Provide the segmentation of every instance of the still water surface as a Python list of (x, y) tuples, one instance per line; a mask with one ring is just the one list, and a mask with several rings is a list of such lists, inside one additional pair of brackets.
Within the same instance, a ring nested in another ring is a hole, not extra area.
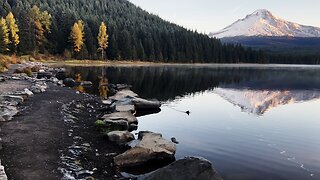
[[(180, 142), (177, 146), (177, 159), (187, 156), (201, 156), (213, 162), (214, 166), (225, 179), (254, 179), (265, 180), (282, 179), (286, 180), (301, 179), (320, 179), (320, 66), (253, 66), (181, 65), (156, 65), (154, 66), (131, 66), (95, 67), (67, 67), (69, 75), (74, 76), (80, 72), (82, 80), (94, 81), (94, 87), (85, 90), (91, 93), (98, 94), (99, 76), (106, 75), (110, 83), (126, 83), (132, 85), (134, 91), (144, 98), (156, 98), (162, 101), (163, 105), (160, 113), (139, 117), (139, 131), (146, 130), (162, 133), (168, 139), (174, 137)], [(189, 116), (184, 112), (188, 110), (192, 112)]]

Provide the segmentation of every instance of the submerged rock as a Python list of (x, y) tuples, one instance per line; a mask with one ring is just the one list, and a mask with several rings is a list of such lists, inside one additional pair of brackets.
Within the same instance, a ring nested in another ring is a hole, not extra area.
[(133, 104), (134, 104), (136, 109), (138, 110), (142, 110), (159, 109), (161, 107), (161, 103), (157, 100), (148, 100), (140, 98), (135, 98), (133, 99), (132, 100)]
[(175, 158), (174, 156), (176, 151), (176, 147), (175, 144), (170, 141), (165, 140), (162, 136), (161, 134), (150, 132), (139, 132), (139, 136), (138, 138), (140, 141), (136, 146), (129, 150), (119, 155), (114, 158), (114, 161), (117, 166), (124, 167), (129, 167), (142, 165), (150, 161), (165, 160), (174, 160)]
[(80, 85), (83, 86), (92, 86), (94, 84), (90, 81), (83, 81), (83, 83), (82, 81)]
[(112, 131), (107, 134), (109, 141), (115, 142), (115, 143), (120, 145), (125, 144), (135, 139), (133, 134), (128, 131)]
[(192, 180), (196, 179), (207, 180), (222, 180), (222, 177), (218, 174), (216, 170), (213, 169), (211, 162), (205, 159), (197, 157), (185, 157), (185, 158), (177, 161), (163, 168), (157, 170), (149, 175), (144, 179), (149, 180)]

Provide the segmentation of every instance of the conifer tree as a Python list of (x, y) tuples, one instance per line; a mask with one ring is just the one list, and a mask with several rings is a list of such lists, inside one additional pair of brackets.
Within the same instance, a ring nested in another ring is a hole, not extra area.
[(108, 46), (108, 40), (107, 27), (104, 22), (102, 22), (99, 29), (99, 33), (97, 39), (98, 37), (98, 44), (99, 46), (98, 51), (101, 51), (102, 61), (104, 58), (104, 53)]
[(9, 34), (9, 30), (7, 26), (6, 21), (4, 18), (1, 18), (0, 21), (0, 52), (3, 53), (9, 50), (8, 47), (9, 42), (10, 44)]
[(84, 26), (81, 20), (77, 21), (79, 22), (74, 23), (74, 24), (71, 30), (70, 37), (71, 40), (73, 45), (73, 51), (77, 53), (79, 53), (81, 50), (84, 44)]
[(9, 31), (9, 35), (11, 47), (11, 51), (14, 52), (16, 52), (16, 49), (20, 42), (19, 35), (18, 36), (19, 29), (14, 16), (12, 12), (8, 12), (10, 13), (6, 16), (7, 27), (8, 25)]

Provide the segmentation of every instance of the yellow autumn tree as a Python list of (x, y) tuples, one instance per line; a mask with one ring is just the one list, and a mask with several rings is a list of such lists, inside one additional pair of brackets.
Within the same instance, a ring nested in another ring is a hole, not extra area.
[(9, 42), (10, 44), (9, 34), (9, 30), (7, 26), (6, 21), (4, 18), (1, 18), (0, 21), (0, 52), (3, 53), (9, 50), (8, 47)]
[(104, 22), (102, 22), (99, 29), (99, 33), (97, 39), (98, 37), (98, 44), (99, 46), (98, 51), (101, 51), (101, 55), (103, 60), (104, 58), (104, 53), (108, 46), (108, 40), (107, 27)]
[(51, 29), (50, 30), (52, 21), (51, 20), (52, 18), (50, 14), (46, 11), (41, 11), (35, 4), (31, 9), (29, 15), (30, 13), (30, 18), (32, 23), (33, 21), (34, 29), (34, 35), (35, 33), (34, 43), (35, 47), (34, 50), (37, 51), (39, 47), (41, 47), (46, 40), (46, 34), (50, 33)]
[(82, 21), (80, 19), (78, 22), (74, 23), (74, 24), (71, 30), (70, 37), (71, 42), (72, 40), (73, 47), (73, 51), (77, 53), (79, 53), (81, 50), (84, 44), (84, 25)]
[(9, 36), (11, 47), (11, 51), (14, 52), (16, 51), (16, 49), (20, 42), (19, 35), (18, 36), (19, 29), (14, 16), (12, 12), (8, 12), (10, 13), (6, 16), (7, 27), (8, 25), (9, 31)]

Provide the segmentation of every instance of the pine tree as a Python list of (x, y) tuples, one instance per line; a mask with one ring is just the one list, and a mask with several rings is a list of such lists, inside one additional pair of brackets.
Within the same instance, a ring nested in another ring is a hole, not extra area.
[(10, 13), (6, 16), (7, 27), (8, 25), (9, 31), (9, 35), (11, 47), (11, 51), (14, 52), (16, 52), (16, 49), (20, 42), (18, 33), (19, 31), (18, 24), (17, 26), (15, 18), (12, 12), (8, 12)]
[(75, 23), (74, 24), (71, 30), (70, 38), (72, 42), (73, 46), (73, 51), (77, 53), (79, 53), (81, 50), (84, 44), (84, 31), (83, 33), (84, 28), (83, 23), (80, 23), (83, 21), (79, 21)]
[(102, 22), (99, 29), (99, 33), (97, 39), (98, 37), (98, 43), (99, 47), (98, 50), (101, 51), (102, 61), (104, 58), (104, 53), (108, 46), (108, 40), (107, 27), (104, 22)]
[(0, 52), (3, 53), (9, 50), (8, 47), (9, 42), (10, 44), (9, 34), (9, 30), (7, 26), (6, 21), (4, 18), (1, 18), (0, 21)]

